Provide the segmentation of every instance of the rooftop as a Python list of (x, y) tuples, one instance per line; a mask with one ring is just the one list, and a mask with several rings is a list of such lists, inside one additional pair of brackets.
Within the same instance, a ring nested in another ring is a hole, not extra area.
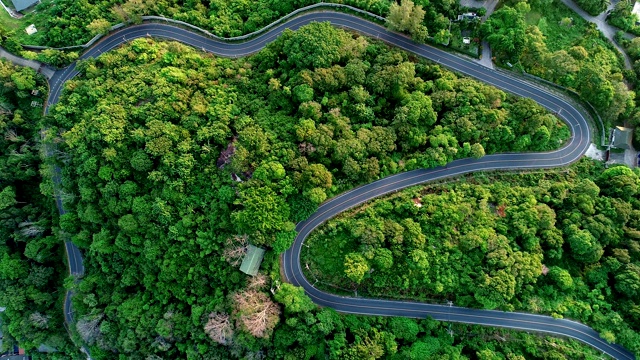
[(611, 146), (615, 148), (622, 149), (630, 149), (631, 147), (633, 136), (633, 130), (619, 126), (614, 128), (612, 137)]
[(264, 256), (265, 250), (249, 244), (247, 252), (244, 258), (240, 267), (240, 271), (252, 276), (256, 276)]
[(25, 30), (28, 35), (32, 35), (37, 32), (37, 30), (34, 24), (30, 24)]
[(14, 7), (16, 11), (21, 11), (33, 6), (39, 3), (41, 1), (39, 0), (12, 0)]
[(632, 10), (632, 13), (638, 15), (640, 18), (640, 3), (638, 2), (634, 2), (634, 6)]

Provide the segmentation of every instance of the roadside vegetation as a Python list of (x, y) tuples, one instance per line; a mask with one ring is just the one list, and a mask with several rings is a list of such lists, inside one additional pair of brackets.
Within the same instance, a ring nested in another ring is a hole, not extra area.
[(638, 16), (632, 13), (634, 2), (624, 1), (619, 1), (609, 15), (608, 14), (607, 20), (610, 24), (615, 26), (619, 28), (624, 31), (629, 32), (635, 35), (640, 35), (640, 27), (636, 24), (639, 20)]
[[(193, 1), (171, 0), (154, 1), (122, 0), (109, 1), (103, 0), (94, 1), (84, 0), (43, 0), (33, 13), (27, 15), (23, 20), (24, 26), (33, 22), (40, 31), (33, 36), (27, 36), (23, 29), (5, 28), (13, 31), (8, 35), (11, 43), (21, 44), (44, 45), (55, 47), (61, 47), (84, 44), (97, 34), (104, 33), (113, 25), (122, 22), (139, 22), (142, 15), (159, 15), (189, 23), (207, 30), (218, 36), (228, 37), (237, 36), (253, 32), (299, 8), (320, 2), (320, 0), (265, 0), (251, 1), (235, 0)], [(454, 18), (458, 10), (458, 2), (452, 0), (433, 2), (419, 0), (415, 3), (424, 7), (425, 17), (424, 26), (432, 34), (448, 29), (450, 18)], [(337, 1), (332, 2), (347, 4), (383, 16), (387, 15), (393, 0), (353, 0)]]
[[(18, 29), (21, 23), (19, 19), (16, 19), (10, 16), (4, 9), (0, 8), (0, 22), (1, 26), (7, 30), (14, 30)], [(10, 0), (2, 0), (7, 6), (7, 2), (10, 3)]]
[[(581, 8), (591, 15), (596, 16), (605, 11), (610, 4), (610, 0), (575, 0), (575, 3)], [(624, 0), (620, 2), (627, 2)]]
[(481, 28), (481, 32), (490, 44), (497, 62), (522, 68), (527, 72), (578, 92), (582, 98), (592, 104), (602, 117), (609, 125), (620, 124), (633, 115), (635, 108), (635, 93), (629, 89), (625, 80), (635, 83), (635, 74), (623, 71), (622, 60), (618, 53), (594, 25), (581, 18), (559, 1), (535, 0), (517, 2), (509, 1), (501, 8), (494, 12)]
[[(96, 35), (107, 33), (112, 25), (119, 23), (139, 23), (142, 15), (157, 15), (189, 23), (223, 37), (233, 37), (253, 32), (300, 8), (321, 2), (321, 0), (283, 1), (262, 0), (249, 2), (239, 0), (227, 1), (184, 1), (176, 0), (150, 1), (129, 0), (101, 1), (44, 0), (34, 10), (27, 12), (21, 20), (10, 19), (6, 25), (0, 22), (0, 45), (12, 52), (31, 59), (36, 59), (55, 66), (68, 64), (77, 58), (79, 49), (73, 49), (60, 52), (49, 50), (45, 52), (24, 51), (21, 44), (57, 47), (65, 47), (84, 44)], [(457, 1), (450, 0), (433, 2), (427, 0), (405, 1), (400, 6), (391, 0), (329, 0), (324, 2), (345, 4), (383, 16), (390, 14), (396, 8), (396, 19), (420, 30), (413, 38), (423, 41), (427, 40), (436, 44), (450, 45), (454, 49), (477, 56), (478, 44), (462, 44), (462, 32), (477, 39), (477, 22), (452, 23), (450, 19), (455, 19), (460, 12), (468, 10), (460, 7)], [(38, 33), (28, 36), (23, 29), (32, 22), (39, 29)], [(414, 30), (399, 26), (398, 30)], [(414, 6), (418, 11), (409, 12)]]
[[(63, 281), (66, 274), (64, 247), (59, 235), (57, 211), (51, 195), (51, 188), (41, 182), (41, 167), (39, 130), (42, 106), (31, 107), (32, 102), (43, 103), (47, 89), (44, 81), (30, 68), (18, 68), (0, 59), (0, 240), (0, 306), (6, 309), (0, 313), (2, 321), (3, 346), (9, 347), (16, 343), (28, 350), (33, 350), (43, 344), (69, 354), (75, 353), (63, 323), (62, 303), (64, 299)], [(36, 96), (31, 91), (38, 91)]]
[[(636, 37), (630, 40), (621, 39), (621, 43), (622, 43), (633, 62), (633, 68), (635, 74), (640, 74), (640, 37)], [(640, 110), (636, 107), (627, 120), (628, 126), (634, 127), (634, 135), (633, 144), (635, 149), (640, 149)]]
[[(624, 84), (624, 78), (634, 84), (637, 77), (634, 73), (622, 74), (622, 60), (616, 51), (594, 26), (572, 12), (558, 0), (507, 1), (501, 9), (497, 10), (479, 31), (474, 21), (450, 22), (463, 10), (456, 1), (431, 2), (424, 0), (395, 2), (388, 0), (350, 0), (343, 3), (387, 17), (390, 28), (410, 33), (414, 39), (447, 46), (472, 55), (477, 55), (480, 38), (485, 37), (491, 45), (498, 63), (522, 68), (530, 73), (574, 90), (593, 105), (610, 125), (627, 119), (633, 110), (635, 94)], [(210, 2), (167, 0), (153, 2), (136, 0), (98, 1), (94, 2), (69, 0), (45, 1), (22, 21), (35, 23), (40, 31), (29, 38), (22, 28), (0, 27), (0, 44), (9, 50), (30, 59), (35, 59), (57, 66), (67, 64), (78, 57), (78, 51), (63, 52), (51, 50), (42, 52), (24, 51), (19, 44), (33, 44), (57, 47), (83, 44), (97, 34), (106, 33), (111, 25), (122, 22), (139, 22), (142, 15), (161, 15), (198, 26), (220, 36), (236, 36), (252, 32), (300, 7), (320, 2), (316, 0), (296, 1), (214, 1)], [(463, 36), (469, 37), (472, 44), (461, 44)], [(601, 1), (588, 0), (590, 7)]]
[[(520, 99), (364, 37), (314, 23), (296, 32), (288, 31), (255, 56), (238, 60), (217, 58), (177, 43), (141, 39), (79, 64), (80, 75), (69, 82), (61, 100), (42, 124), (29, 90), (44, 87), (31, 70), (1, 68), (6, 96), (0, 98), (0, 125), (4, 124), (0, 163), (13, 170), (0, 173), (0, 223), (6, 239), (0, 271), (5, 332), (30, 348), (45, 342), (59, 350), (58, 357), (74, 354), (61, 325), (64, 268), (60, 232), (67, 233), (85, 254), (86, 277), (79, 282), (66, 281), (73, 290), (77, 332), (96, 359), (128, 358), (349, 359), (507, 359), (594, 358), (597, 352), (576, 342), (502, 330), (421, 320), (341, 315), (315, 306), (302, 290), (280, 282), (278, 257), (295, 239), (294, 224), (306, 218), (325, 200), (355, 186), (401, 171), (445, 165), (455, 159), (507, 151), (543, 151), (559, 147), (570, 136), (566, 126), (531, 100)], [(374, 296), (390, 297), (390, 291), (407, 298), (456, 301), (456, 305), (552, 312), (594, 324), (607, 339), (628, 345), (637, 340), (636, 267), (637, 194), (628, 199), (610, 187), (615, 183), (630, 194), (638, 175), (618, 169), (599, 176), (601, 168), (584, 164), (565, 177), (551, 175), (539, 190), (532, 188), (536, 176), (488, 184), (480, 174), (476, 184), (458, 184), (371, 203), (355, 234), (348, 225), (332, 225), (335, 238), (325, 240), (332, 246), (311, 260), (327, 268), (323, 282)], [(28, 39), (20, 27), (0, 25), (1, 45), (24, 56), (60, 66), (77, 58), (77, 52), (22, 51), (20, 43), (60, 46), (80, 44), (121, 21), (138, 22), (141, 15), (159, 14), (199, 26), (223, 37), (249, 33), (296, 9), (318, 1), (96, 1), (46, 0), (22, 21), (35, 22), (40, 33)], [(578, 19), (568, 22), (547, 5), (520, 3), (507, 7), (487, 25), (498, 39), (515, 41), (516, 58), (509, 47), (497, 48), (499, 61), (512, 60), (532, 73), (584, 92), (615, 120), (631, 116), (630, 92), (623, 91), (620, 64), (604, 39)], [(450, 21), (461, 10), (455, 1), (352, 1), (343, 2), (382, 15), (393, 13), (397, 27), (422, 41), (448, 42)], [(59, 219), (52, 200), (49, 166), (40, 171), (37, 142), (41, 125), (46, 125), (45, 140), (59, 145), (53, 160), (62, 168), (66, 214)], [(259, 275), (251, 278), (237, 270), (249, 243), (269, 249)], [(606, 279), (626, 284), (605, 290)], [(554, 64), (560, 59), (572, 66), (565, 72)], [(471, 31), (474, 26), (462, 23), (454, 32)], [(395, 206), (414, 217), (410, 222), (396, 212)], [(426, 264), (440, 270), (436, 275), (423, 272)], [(542, 262), (551, 272), (541, 278)], [(422, 199), (422, 208), (415, 207), (414, 196)], [(359, 242), (371, 234), (372, 244)], [(330, 232), (314, 234), (317, 241)], [(550, 71), (535, 67), (548, 63)], [(480, 228), (476, 234), (467, 221)]]
[(448, 324), (430, 320), (418, 320), (405, 318), (361, 317), (350, 315), (338, 315), (332, 310), (325, 308), (287, 315), (287, 321), (276, 329), (274, 336), (274, 351), (266, 352), (266, 358), (283, 359), (312, 359), (316, 358), (345, 359), (433, 360), (496, 359), (511, 359), (515, 360), (534, 359), (601, 359), (604, 355), (573, 340), (565, 340), (513, 331), (452, 323)]
[(445, 303), (452, 300), (458, 306), (512, 311), (517, 310), (570, 318), (591, 325), (608, 341), (619, 343), (640, 355), (639, 291), (640, 287), (640, 171), (621, 166), (603, 169), (601, 164), (584, 160), (565, 171), (530, 173), (521, 175), (475, 174), (449, 184), (419, 186), (390, 197), (376, 200), (342, 215), (316, 231), (308, 240), (301, 261), (309, 265), (305, 275), (319, 287), (334, 292), (350, 294), (357, 290), (358, 296), (407, 299)]
[(289, 247), (295, 235), (294, 224), (306, 218), (322, 201), (352, 187), (397, 172), (446, 164), (454, 159), (502, 151), (536, 151), (557, 148), (570, 136), (565, 125), (530, 100), (513, 98), (496, 89), (452, 73), (377, 42), (336, 29), (326, 23), (316, 23), (294, 32), (289, 31), (256, 55), (242, 60), (219, 59), (176, 43), (142, 39), (79, 65), (81, 75), (68, 83), (67, 90), (48, 118), (48, 140), (58, 142), (69, 214), (62, 217), (61, 226), (85, 253), (86, 276), (75, 289), (74, 305), (82, 338), (91, 346), (93, 358), (108, 358), (113, 354), (154, 354), (177, 358), (196, 352), (212, 357), (229, 351), (227, 340), (214, 337), (219, 346), (213, 346), (205, 331), (194, 331), (194, 327), (224, 329), (241, 355), (268, 346), (283, 317), (271, 298), (284, 303), (290, 288), (265, 278), (250, 280), (236, 268), (247, 242), (271, 249), (262, 268), (271, 269), (271, 279), (278, 279), (276, 255)]
[[(410, 33), (415, 40), (448, 46), (462, 52), (477, 56), (480, 39), (485, 36), (491, 45), (498, 63), (524, 68), (527, 72), (577, 91), (598, 110), (607, 123), (615, 124), (631, 116), (635, 94), (627, 88), (623, 80), (626, 75), (628, 81), (635, 83), (636, 75), (632, 73), (623, 74), (620, 57), (610, 43), (590, 24), (556, 0), (508, 1), (479, 29), (475, 21), (451, 22), (463, 10), (456, 1), (431, 2), (424, 0), (395, 2), (388, 0), (361, 1), (353, 0), (344, 3), (387, 17), (390, 28)], [(121, 22), (139, 22), (142, 15), (161, 15), (198, 26), (220, 36), (236, 36), (252, 32), (298, 8), (319, 2), (315, 0), (297, 1), (215, 1), (209, 2), (168, 0), (153, 2), (130, 0), (88, 2), (84, 1), (61, 0), (43, 2), (22, 21), (35, 23), (40, 31), (29, 38), (22, 29), (0, 28), (1, 45), (12, 52), (56, 66), (62, 66), (76, 59), (79, 50), (63, 52), (52, 50), (41, 52), (26, 51), (21, 48), (20, 43), (59, 47), (83, 44), (97, 34), (106, 33), (111, 25)], [(469, 37), (471, 44), (462, 44), (462, 37)]]

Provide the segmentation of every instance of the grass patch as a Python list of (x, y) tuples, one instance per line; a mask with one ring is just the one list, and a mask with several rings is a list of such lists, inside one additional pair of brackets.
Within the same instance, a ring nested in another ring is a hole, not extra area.
[[(556, 0), (553, 6), (543, 9), (532, 9), (526, 17), (527, 24), (532, 25), (537, 25), (540, 30), (546, 37), (546, 42), (550, 51), (554, 51), (569, 48), (586, 36), (590, 38), (595, 37), (588, 34), (590, 23), (585, 20), (563, 4)], [(562, 25), (561, 22), (565, 18), (572, 18), (571, 25)]]
[[(35, 10), (26, 14), (23, 18), (19, 20), (20, 23), (18, 28), (15, 33), (15, 37), (18, 42), (22, 44), (31, 45), (40, 45), (44, 43), (44, 38), (47, 31), (45, 26), (46, 20), (46, 14), (41, 11)], [(26, 27), (32, 24), (36, 25), (38, 32), (32, 35), (28, 35), (25, 30)]]
[(537, 26), (540, 19), (542, 15), (538, 12), (532, 10), (525, 15), (525, 21), (527, 25), (532, 25)]
[[(599, 46), (605, 47), (607, 53), (606, 56), (612, 59), (617, 59), (617, 52), (609, 41), (596, 29), (595, 25), (585, 20), (572, 10), (558, 0), (555, 0), (552, 6), (541, 8), (532, 8), (530, 12), (525, 15), (525, 20), (527, 24), (537, 26), (546, 38), (545, 42), (549, 51), (555, 51), (569, 48), (576, 45), (582, 45), (590, 54), (593, 52), (600, 52)], [(569, 26), (561, 24), (562, 20), (567, 18), (572, 20)]]
[[(459, 23), (454, 23), (451, 27), (451, 35), (450, 40), (449, 47), (459, 52), (478, 58), (479, 56), (479, 44), (472, 40), (479, 38), (473, 26), (466, 26), (466, 29), (462, 29)], [(468, 37), (472, 39), (471, 44), (463, 44), (463, 37)]]
[[(16, 19), (10, 16), (4, 9), (0, 9), (0, 22), (1, 26), (8, 30), (12, 31), (13, 30), (18, 30), (22, 25), (22, 20), (20, 19)], [(2, 1), (6, 5), (8, 5), (6, 1)]]
[[(13, 32), (13, 37), (19, 44), (36, 45), (41, 45), (44, 41), (46, 30), (45, 25), (47, 20), (47, 16), (45, 12), (46, 7), (52, 1), (48, 0), (43, 0), (41, 4), (22, 13), (25, 15), (20, 19), (12, 18), (4, 9), (0, 9), (0, 25), (6, 29)], [(25, 28), (33, 23), (39, 31), (33, 35), (28, 35), (25, 30)], [(8, 0), (0, 0), (4, 2), (7, 6)]]
[(475, 58), (479, 58), (479, 45), (473, 42), (470, 44), (463, 44), (461, 39), (452, 39), (449, 47), (461, 53), (471, 56)]

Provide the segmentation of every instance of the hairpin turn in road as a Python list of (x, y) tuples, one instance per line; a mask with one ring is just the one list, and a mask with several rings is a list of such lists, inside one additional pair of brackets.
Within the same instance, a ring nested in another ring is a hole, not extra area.
[[(80, 59), (96, 57), (136, 38), (149, 37), (178, 41), (216, 55), (226, 57), (242, 57), (259, 51), (276, 38), (286, 29), (294, 30), (309, 23), (327, 21), (335, 26), (355, 31), (367, 36), (378, 39), (513, 94), (531, 99), (558, 115), (570, 128), (572, 135), (569, 141), (559, 150), (540, 153), (508, 153), (491, 155), (478, 159), (463, 159), (452, 162), (445, 168), (411, 171), (387, 177), (344, 193), (326, 202), (310, 218), (297, 225), (298, 235), (292, 247), (283, 254), (282, 263), (287, 280), (297, 286), (301, 286), (317, 305), (331, 307), (341, 312), (365, 315), (398, 316), (421, 318), (429, 316), (437, 320), (492, 326), (547, 333), (577, 339), (619, 360), (633, 360), (635, 355), (618, 345), (608, 343), (600, 338), (598, 332), (577, 322), (542, 315), (463, 308), (443, 305), (337, 296), (314, 288), (304, 276), (300, 265), (300, 251), (306, 237), (319, 225), (342, 212), (372, 199), (407, 187), (441, 179), (479, 171), (552, 168), (566, 166), (580, 159), (589, 146), (591, 139), (589, 124), (580, 111), (558, 94), (553, 94), (531, 83), (482, 66), (476, 63), (427, 45), (415, 43), (403, 35), (389, 31), (381, 26), (352, 15), (331, 11), (307, 13), (279, 25), (251, 40), (233, 44), (212, 39), (185, 29), (165, 24), (149, 23), (124, 28), (104, 38), (83, 54)], [(75, 63), (57, 72), (49, 80), (50, 85), (49, 106), (58, 103), (65, 82), (78, 74)], [(71, 274), (84, 274), (81, 253), (73, 243), (67, 241), (66, 246)], [(65, 301), (65, 318), (69, 323), (73, 322), (72, 314)], [(64, 214), (60, 198), (56, 197), (60, 210)]]

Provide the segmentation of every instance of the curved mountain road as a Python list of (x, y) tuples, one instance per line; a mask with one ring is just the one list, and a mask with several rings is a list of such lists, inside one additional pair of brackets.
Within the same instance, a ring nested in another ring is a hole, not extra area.
[[(588, 122), (577, 109), (562, 98), (530, 83), (487, 68), (479, 64), (431, 47), (427, 45), (414, 43), (404, 35), (387, 31), (384, 27), (345, 13), (327, 11), (308, 13), (292, 19), (251, 40), (234, 44), (217, 41), (181, 28), (165, 24), (151, 23), (127, 27), (106, 37), (82, 55), (81, 59), (91, 58), (113, 49), (130, 40), (147, 36), (178, 41), (210, 53), (226, 57), (241, 57), (257, 52), (280, 35), (283, 30), (288, 28), (294, 30), (311, 22), (329, 21), (335, 26), (353, 30), (373, 38), (377, 38), (400, 48), (436, 62), (448, 68), (519, 96), (530, 98), (559, 116), (570, 128), (572, 136), (564, 147), (555, 151), (540, 153), (511, 153), (491, 155), (478, 159), (464, 159), (455, 161), (444, 168), (410, 171), (385, 178), (342, 194), (326, 202), (308, 219), (297, 226), (298, 235), (292, 247), (283, 254), (282, 261), (286, 278), (295, 285), (302, 286), (316, 304), (331, 307), (341, 312), (367, 315), (400, 316), (420, 318), (430, 316), (437, 320), (494, 326), (566, 336), (579, 340), (619, 360), (634, 360), (634, 355), (620, 346), (608, 343), (601, 339), (596, 331), (580, 323), (540, 315), (511, 312), (491, 311), (412, 302), (343, 297), (323, 292), (313, 287), (303, 275), (300, 262), (300, 253), (303, 242), (310, 232), (324, 222), (342, 212), (372, 199), (413, 185), (477, 171), (550, 168), (565, 166), (580, 159), (589, 146), (591, 136)], [(55, 73), (50, 80), (49, 106), (58, 103), (65, 82), (78, 74), (74, 64)], [(69, 242), (67, 248), (71, 274), (84, 274), (81, 255), (76, 246)], [(71, 312), (65, 309), (65, 314), (72, 323)]]

